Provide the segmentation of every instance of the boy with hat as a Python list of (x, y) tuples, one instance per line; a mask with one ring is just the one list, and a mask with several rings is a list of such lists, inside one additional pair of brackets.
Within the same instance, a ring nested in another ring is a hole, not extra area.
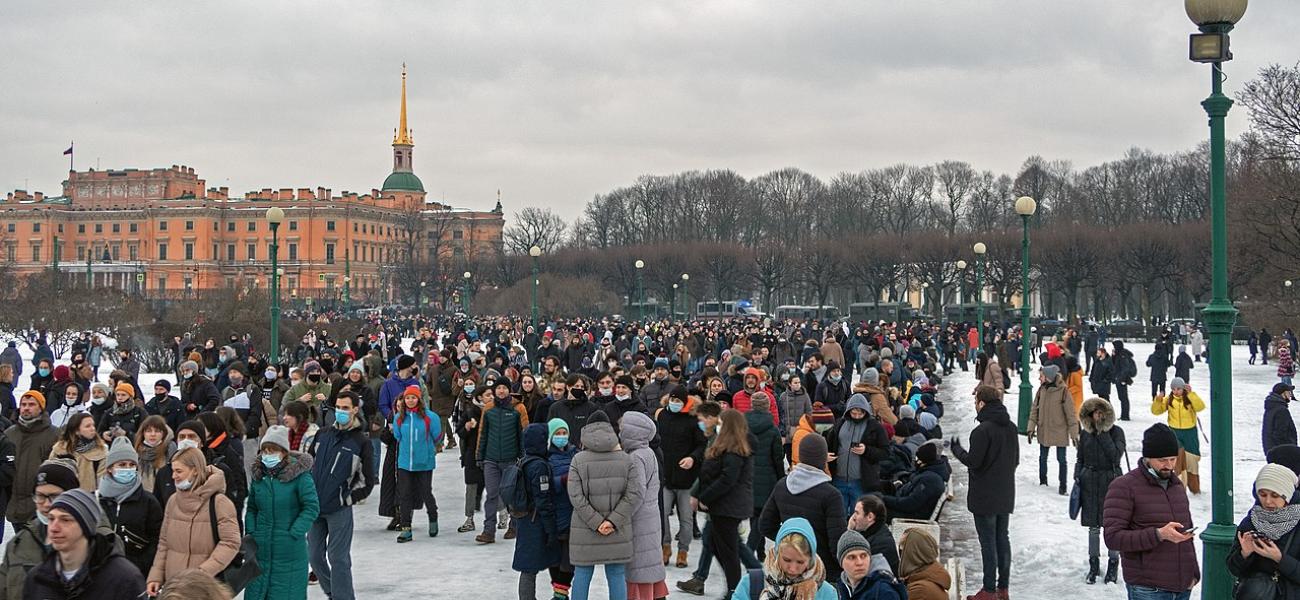
[(75, 463), (69, 459), (50, 459), (40, 464), (35, 474), (27, 479), (34, 484), (34, 492), (27, 495), (29, 501), (35, 498), (35, 515), (28, 522), (15, 527), (17, 534), (6, 544), (3, 561), (0, 565), (0, 597), (9, 598), (22, 597), (27, 573), (43, 562), (50, 552), (47, 542), (46, 524), (49, 520), (49, 513), (53, 500), (65, 491), (77, 488), (79, 484)]
[[(527, 424), (526, 419), (515, 408), (508, 380), (500, 379), (493, 384), (494, 406), (484, 412), (477, 441), (478, 445), (476, 455), (478, 466), (484, 471), (486, 496), (484, 504), (485, 523), (483, 531), (474, 539), (479, 544), (494, 544), (501, 477), (506, 467), (514, 462), (523, 455), (522, 430)], [(507, 539), (514, 539), (513, 531), (507, 531)]]
[(126, 600), (142, 597), (145, 592), (145, 581), (137, 568), (128, 561), (116, 547), (114, 536), (110, 533), (103, 535), (97, 528), (104, 515), (93, 494), (79, 489), (71, 489), (61, 494), (53, 501), (49, 510), (48, 540), (54, 551), (37, 567), (27, 574), (23, 597), (48, 599), (71, 598), (121, 599)]
[(870, 544), (859, 531), (848, 529), (840, 537), (837, 544), (837, 556), (842, 572), (835, 586), (840, 598), (855, 599), (872, 598), (882, 600), (907, 598), (906, 588), (896, 580), (888, 564), (881, 555), (872, 556)]

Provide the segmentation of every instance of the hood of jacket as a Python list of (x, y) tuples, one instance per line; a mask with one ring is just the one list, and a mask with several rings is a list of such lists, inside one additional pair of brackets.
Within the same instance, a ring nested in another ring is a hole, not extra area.
[(1271, 408), (1284, 410), (1288, 409), (1289, 401), (1280, 395), (1273, 393), (1269, 393), (1264, 402), (1266, 410)]
[[(1113, 407), (1109, 402), (1101, 398), (1092, 398), (1083, 402), (1080, 409), (1079, 418), (1081, 428), (1090, 433), (1102, 433), (1108, 431), (1114, 425), (1116, 417)], [(1093, 413), (1098, 410), (1102, 410), (1103, 414), (1100, 420), (1094, 420)]]
[(590, 422), (582, 428), (581, 442), (584, 450), (590, 450), (596, 452), (613, 452), (618, 446), (618, 439), (612, 427), (607, 421)]
[(793, 517), (785, 521), (779, 528), (775, 541), (778, 548), (781, 541), (788, 536), (792, 534), (797, 533), (805, 537), (809, 544), (814, 560), (818, 558), (816, 538), (812, 525), (808, 520), (802, 517)]
[(757, 436), (766, 433), (770, 430), (775, 430), (775, 426), (772, 420), (770, 412), (751, 411), (745, 414), (745, 418), (751, 433)]
[(943, 566), (937, 562), (933, 562), (909, 575), (906, 579), (907, 583), (920, 582), (931, 582), (945, 592), (951, 588), (952, 582), (951, 576)]
[(975, 419), (981, 423), (990, 423), (1008, 426), (1013, 426), (1006, 405), (1000, 402), (991, 402), (985, 404), (984, 408), (980, 411)]
[(525, 454), (530, 456), (545, 457), (548, 455), (549, 438), (549, 430), (547, 425), (540, 423), (532, 423), (527, 426), (523, 433), (523, 447)]
[(811, 489), (822, 483), (828, 483), (832, 481), (830, 476), (822, 470), (801, 463), (794, 466), (786, 477), (786, 488), (794, 495), (798, 495)]
[(866, 414), (870, 415), (874, 414), (866, 397), (861, 394), (854, 394), (849, 399), (845, 409), (845, 414), (856, 408), (863, 410)]
[(625, 413), (621, 420), (619, 435), (620, 442), (625, 451), (630, 451), (648, 447), (657, 432), (656, 423), (643, 413), (635, 411)]
[[(301, 474), (311, 472), (315, 460), (310, 454), (299, 452), (290, 451), (288, 461), (275, 476), (279, 481), (287, 483), (292, 481)], [(252, 470), (253, 480), (258, 480), (268, 475), (268, 470), (260, 459), (252, 461)]]

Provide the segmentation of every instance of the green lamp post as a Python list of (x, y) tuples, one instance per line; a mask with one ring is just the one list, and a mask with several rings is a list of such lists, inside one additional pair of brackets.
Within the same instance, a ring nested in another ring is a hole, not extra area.
[(684, 272), (681, 276), (682, 283), (681, 284), (683, 293), (684, 313), (688, 321), (691, 315), (692, 307), (689, 301), (688, 285), (689, 281), (689, 274)]
[(638, 297), (640, 321), (645, 322), (645, 302), (643, 285), (642, 280), (642, 272), (645, 266), (644, 260), (637, 259), (634, 264), (636, 271), (637, 295)]
[(1202, 313), (1209, 334), (1211, 422), (1212, 519), (1202, 535), (1205, 569), (1202, 584), (1202, 599), (1217, 599), (1231, 597), (1233, 579), (1223, 567), (1234, 539), (1235, 525), (1233, 514), (1233, 467), (1231, 363), (1231, 331), (1238, 312), (1228, 298), (1225, 141), (1225, 117), (1234, 102), (1222, 93), (1222, 63), (1233, 58), (1229, 49), (1229, 33), (1243, 16), (1248, 4), (1247, 0), (1185, 0), (1185, 8), (1188, 16), (1201, 32), (1190, 36), (1189, 57), (1192, 61), (1211, 64), (1212, 94), (1201, 103), (1209, 118), (1210, 134), (1210, 188), (1212, 267), (1212, 299)]
[(463, 311), (466, 315), (468, 317), (470, 313), (470, 285), (472, 276), (471, 272), (467, 271), (463, 273), (463, 279), (464, 281), (462, 298), (463, 306)]
[(976, 242), (973, 247), (973, 251), (975, 254), (976, 286), (975, 293), (977, 297), (977, 327), (979, 339), (978, 346), (976, 349), (976, 353), (983, 348), (985, 338), (984, 331), (983, 278), (983, 274), (982, 267), (983, 257), (987, 250), (986, 245), (982, 242)]
[(279, 329), (280, 313), (279, 280), (280, 272), (278, 266), (278, 229), (284, 218), (284, 211), (278, 207), (271, 207), (265, 212), (265, 217), (271, 229), (272, 237), (270, 248), (272, 267), (272, 286), (270, 316), (271, 323), (270, 340), (270, 360), (272, 365), (279, 365)]
[(539, 246), (534, 245), (529, 248), (529, 254), (532, 259), (532, 294), (531, 317), (531, 323), (536, 331), (538, 323), (538, 300), (539, 272), (538, 261), (542, 252)]
[(419, 285), (419, 289), (417, 295), (417, 313), (422, 315), (423, 298), (425, 293), (426, 281), (421, 281)]
[(678, 287), (679, 287), (677, 283), (673, 283), (672, 288), (670, 299), (670, 320), (675, 319), (676, 305), (676, 299), (677, 291)]
[(1020, 434), (1026, 434), (1032, 403), (1032, 388), (1029, 377), (1030, 354), (1029, 339), (1031, 308), (1029, 282), (1030, 247), (1029, 228), (1029, 220), (1036, 211), (1036, 201), (1027, 195), (1016, 199), (1015, 210), (1022, 220), (1022, 245), (1021, 278), (1022, 287), (1021, 294), (1021, 342), (1019, 402), (1017, 423)]

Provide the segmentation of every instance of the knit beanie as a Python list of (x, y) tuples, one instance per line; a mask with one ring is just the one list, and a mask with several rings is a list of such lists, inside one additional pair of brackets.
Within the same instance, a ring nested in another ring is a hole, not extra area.
[(1260, 470), (1255, 480), (1254, 489), (1258, 492), (1262, 490), (1268, 490), (1288, 500), (1295, 494), (1298, 480), (1296, 473), (1281, 465), (1275, 464), (1266, 464)]
[(114, 392), (123, 392), (127, 394), (129, 398), (134, 398), (135, 394), (135, 388), (130, 383), (126, 382), (121, 382), (114, 388)]
[(1177, 456), (1180, 448), (1178, 440), (1172, 429), (1163, 423), (1155, 423), (1144, 432), (1142, 450), (1142, 457), (1147, 458), (1167, 458)]
[(770, 413), (770, 399), (767, 393), (762, 391), (757, 391), (751, 395), (751, 411), (753, 412)]
[(1060, 368), (1056, 365), (1050, 364), (1042, 366), (1041, 372), (1048, 382), (1054, 382), (1060, 373)]
[(905, 404), (900, 407), (898, 415), (900, 419), (906, 419), (910, 418), (914, 419), (916, 416), (916, 409), (909, 404)]
[(927, 412), (922, 412), (917, 418), (919, 426), (926, 430), (930, 430), (938, 425), (938, 419), (933, 413)]
[(354, 371), (360, 371), (363, 377), (366, 375), (364, 363), (361, 361), (354, 361), (351, 365), (348, 370), (349, 372)]
[(879, 385), (880, 381), (879, 372), (875, 367), (871, 367), (864, 370), (860, 380), (863, 383), (873, 385)]
[(630, 389), (635, 389), (634, 380), (631, 376), (625, 374), (620, 376), (616, 380), (616, 385), (620, 385), (628, 387)]
[(128, 461), (139, 463), (139, 457), (137, 452), (132, 445), (130, 440), (126, 435), (115, 437), (106, 456), (104, 462), (105, 466), (110, 466), (120, 461)]
[(833, 426), (835, 421), (835, 416), (832, 410), (820, 402), (815, 402), (810, 417), (815, 429), (820, 426)]
[(398, 357), (396, 362), (397, 370), (403, 370), (408, 369), (414, 366), (416, 362), (415, 358), (409, 355), (403, 354)]
[(559, 429), (569, 429), (568, 423), (564, 420), (560, 418), (552, 418), (547, 422), (548, 434), (547, 441), (551, 440)]
[[(202, 422), (196, 419), (184, 421), (177, 429), (176, 432), (177, 436), (181, 430), (189, 430), (195, 432), (200, 439), (205, 441), (208, 439), (206, 427), (204, 426)], [(203, 443), (202, 441), (199, 446), (202, 447)]]
[(932, 465), (938, 462), (940, 455), (938, 444), (932, 443), (925, 443), (918, 447), (915, 458), (926, 465)]
[(38, 469), (36, 477), (36, 486), (45, 485), (54, 485), (66, 491), (80, 487), (80, 483), (77, 474), (77, 465), (71, 458), (55, 458), (44, 461)]
[(880, 354), (880, 359), (890, 359), (893, 357), (893, 353), (892, 348), (886, 347), (881, 349)]
[[(102, 391), (105, 397), (111, 396), (114, 390), (105, 383), (99, 382), (95, 382), (90, 385), (90, 390), (92, 394), (97, 391)], [(133, 389), (132, 391), (128, 393), (133, 393)]]
[(800, 440), (798, 448), (800, 464), (805, 464), (818, 470), (825, 470), (828, 458), (828, 448), (825, 438), (820, 435), (813, 434), (806, 435)]
[(171, 383), (166, 379), (160, 379), (155, 382), (155, 387), (162, 387), (165, 391), (165, 393), (171, 391)]
[(59, 495), (52, 503), (51, 510), (59, 509), (69, 513), (77, 522), (81, 529), (83, 536), (87, 538), (93, 538), (96, 534), (96, 528), (99, 522), (104, 516), (99, 503), (92, 493), (74, 487)]
[(43, 412), (46, 407), (46, 401), (45, 397), (40, 391), (30, 390), (23, 393), (19, 400), (30, 397), (37, 401)]
[(1179, 377), (1173, 377), (1170, 383), (1170, 389), (1175, 391), (1185, 389), (1187, 386), (1186, 382), (1183, 378)]
[(260, 446), (268, 444), (272, 444), (278, 446), (286, 452), (290, 451), (290, 433), (288, 427), (281, 425), (275, 425), (268, 428), (259, 445)]
[(848, 553), (855, 550), (863, 550), (869, 555), (872, 553), (870, 545), (862, 534), (852, 529), (848, 529), (839, 539), (837, 545), (837, 559), (842, 562)]
[(318, 361), (312, 360), (304, 362), (303, 371), (304, 375), (307, 375), (321, 373), (322, 367)]
[(414, 395), (418, 398), (422, 397), (421, 388), (417, 385), (408, 385), (404, 390), (402, 394), (403, 397), (410, 395)]

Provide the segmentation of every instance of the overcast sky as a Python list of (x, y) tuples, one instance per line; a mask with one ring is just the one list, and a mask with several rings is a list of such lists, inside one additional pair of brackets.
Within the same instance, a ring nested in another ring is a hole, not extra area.
[[(401, 63), (409, 64), (409, 116), (415, 139), (415, 169), (430, 194), (458, 206), (490, 210), (500, 187), (507, 212), (529, 205), (552, 207), (572, 219), (594, 195), (631, 182), (641, 174), (730, 167), (748, 178), (791, 165), (822, 177), (902, 162), (924, 164), (953, 159), (1010, 174), (1032, 153), (1088, 165), (1118, 157), (1132, 145), (1164, 152), (1189, 149), (1208, 135), (1199, 101), (1208, 93), (1209, 69), (1187, 61), (1188, 22), (1181, 0), (943, 0), (595, 2), (521, 1), (406, 2), (236, 1), (171, 3), (0, 1), (0, 187), (58, 193), (68, 165), (61, 152), (75, 139), (77, 169), (191, 165), (210, 187), (229, 186), (233, 194), (266, 187), (312, 187), (369, 192), (391, 171), (391, 139), (397, 122)], [(1227, 89), (1234, 91), (1264, 64), (1300, 61), (1300, 12), (1291, 0), (1255, 1), (1234, 34)], [(1235, 110), (1228, 135), (1237, 136), (1246, 125), (1244, 110)]]

